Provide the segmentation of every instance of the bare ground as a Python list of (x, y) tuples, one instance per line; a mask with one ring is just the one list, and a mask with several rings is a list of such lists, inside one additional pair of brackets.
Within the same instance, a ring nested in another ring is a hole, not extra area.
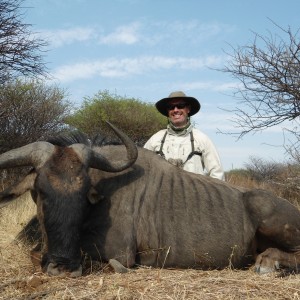
[(115, 274), (106, 266), (100, 268), (96, 265), (91, 267), (91, 272), (77, 279), (51, 277), (41, 273), (39, 269), (34, 268), (29, 257), (29, 249), (14, 241), (15, 236), (35, 212), (35, 208), (29, 196), (20, 201), (15, 202), (1, 210), (0, 217), (0, 299), (261, 299), (300, 299), (300, 275), (289, 275), (281, 278), (276, 274), (259, 276), (251, 269), (246, 271), (226, 269), (221, 271), (215, 270), (210, 271), (188, 270), (171, 270), (140, 267), (132, 270), (125, 274)]

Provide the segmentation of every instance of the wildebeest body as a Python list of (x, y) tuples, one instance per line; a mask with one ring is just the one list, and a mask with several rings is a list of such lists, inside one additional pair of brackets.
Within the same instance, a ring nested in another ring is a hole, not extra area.
[[(95, 170), (90, 171), (90, 176), (97, 191), (103, 198), (92, 210), (87, 226), (86, 245), (82, 247), (96, 259), (100, 257), (105, 260), (116, 256), (124, 265), (131, 266), (136, 262), (143, 265), (173, 267), (223, 268), (231, 264), (235, 267), (245, 267), (253, 261), (254, 238), (258, 227), (258, 220), (252, 219), (247, 206), (247, 194), (218, 180), (185, 172), (171, 165), (160, 157), (144, 149), (140, 149), (136, 165), (118, 175)], [(114, 146), (108, 146), (101, 149), (101, 153), (110, 159), (122, 155), (122, 148)]]
[(229, 266), (240, 268), (247, 267), (255, 260), (257, 270), (261, 273), (273, 271), (277, 265), (298, 267), (300, 260), (299, 256), (300, 236), (300, 213), (292, 204), (265, 191), (239, 189), (219, 180), (186, 172), (172, 165), (154, 153), (145, 149), (139, 149), (137, 154), (134, 144), (125, 136), (114, 128), (127, 147), (127, 158), (124, 158), (125, 148), (121, 146), (92, 147), (84, 144), (77, 144), (66, 147), (62, 145), (56, 146), (46, 143), (35, 143), (0, 155), (0, 168), (32, 164), (35, 168), (25, 179), (0, 194), (0, 206), (30, 189), (37, 206), (37, 212), (43, 237), (43, 254), (42, 266), (44, 270), (53, 275), (59, 275), (67, 271), (73, 276), (81, 275), (81, 250), (93, 259), (105, 261), (114, 258), (129, 268), (137, 264), (152, 266), (191, 268), (223, 268)]

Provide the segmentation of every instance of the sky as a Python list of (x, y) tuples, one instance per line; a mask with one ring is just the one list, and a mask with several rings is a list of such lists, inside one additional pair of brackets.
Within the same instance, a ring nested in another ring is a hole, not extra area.
[(259, 157), (265, 161), (285, 162), (287, 158), (283, 144), (287, 139), (281, 129), (289, 124), (280, 125), (260, 133), (247, 135), (240, 139), (223, 133), (237, 131), (231, 119), (235, 116), (227, 110), (237, 105), (237, 99), (233, 98), (232, 88), (239, 83), (228, 75), (215, 69), (224, 67), (227, 58), (226, 53), (232, 48), (253, 43), (255, 32), (264, 36), (277, 33), (279, 29), (274, 23), (285, 29), (289, 27), (294, 31), (300, 28), (300, 0), (280, 0), (141, 0), (26, 0), (22, 4), (26, 23), (31, 24), (31, 31), (48, 42), (47, 50), (43, 55), (51, 77), (51, 84), (56, 84), (67, 92), (69, 100), (73, 102), (75, 108), (79, 107), (85, 97), (92, 97), (99, 91), (107, 90), (113, 94), (137, 99), (144, 102), (153, 103), (168, 96), (171, 92), (180, 90), (198, 99), (201, 104), (201, 111), (192, 118), (192, 122), (213, 141), (219, 153), (225, 171), (238, 168), (244, 168), (250, 161), (250, 157)]

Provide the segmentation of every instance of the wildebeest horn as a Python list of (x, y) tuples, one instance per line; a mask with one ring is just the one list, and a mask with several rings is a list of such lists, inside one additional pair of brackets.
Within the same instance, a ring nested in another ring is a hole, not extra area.
[(17, 167), (22, 166), (31, 166), (37, 168), (45, 163), (48, 158), (54, 153), (55, 146), (47, 142), (35, 142), (30, 144), (11, 150), (0, 155), (0, 169)]
[(109, 161), (99, 153), (95, 151), (91, 151), (90, 156), (89, 166), (93, 168), (100, 169), (104, 171), (111, 172), (118, 172), (130, 167), (136, 160), (137, 159), (138, 153), (137, 148), (133, 141), (124, 133), (109, 122), (107, 122), (109, 126), (113, 129), (117, 136), (121, 139), (125, 146), (127, 150), (127, 159), (119, 160), (111, 162)]
[[(136, 161), (138, 153), (137, 148), (132, 140), (120, 130), (110, 123), (107, 122), (110, 126), (123, 142), (127, 150), (127, 159), (119, 160), (112, 162), (109, 161), (99, 153), (88, 148), (82, 144), (78, 144), (71, 146), (89, 167), (100, 169), (109, 172), (119, 172), (131, 166)], [(13, 149), (0, 155), (0, 169), (24, 166), (31, 166), (37, 168), (42, 165), (54, 154), (55, 146), (47, 142), (35, 142), (19, 148)]]

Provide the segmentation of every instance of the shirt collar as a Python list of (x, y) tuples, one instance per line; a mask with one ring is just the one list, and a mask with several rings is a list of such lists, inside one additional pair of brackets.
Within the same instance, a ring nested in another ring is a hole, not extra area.
[(167, 125), (167, 130), (169, 134), (179, 136), (184, 136), (190, 133), (191, 132), (193, 127), (191, 123), (187, 128), (186, 128), (181, 131), (176, 131), (173, 129), (172, 128), (170, 124)]

